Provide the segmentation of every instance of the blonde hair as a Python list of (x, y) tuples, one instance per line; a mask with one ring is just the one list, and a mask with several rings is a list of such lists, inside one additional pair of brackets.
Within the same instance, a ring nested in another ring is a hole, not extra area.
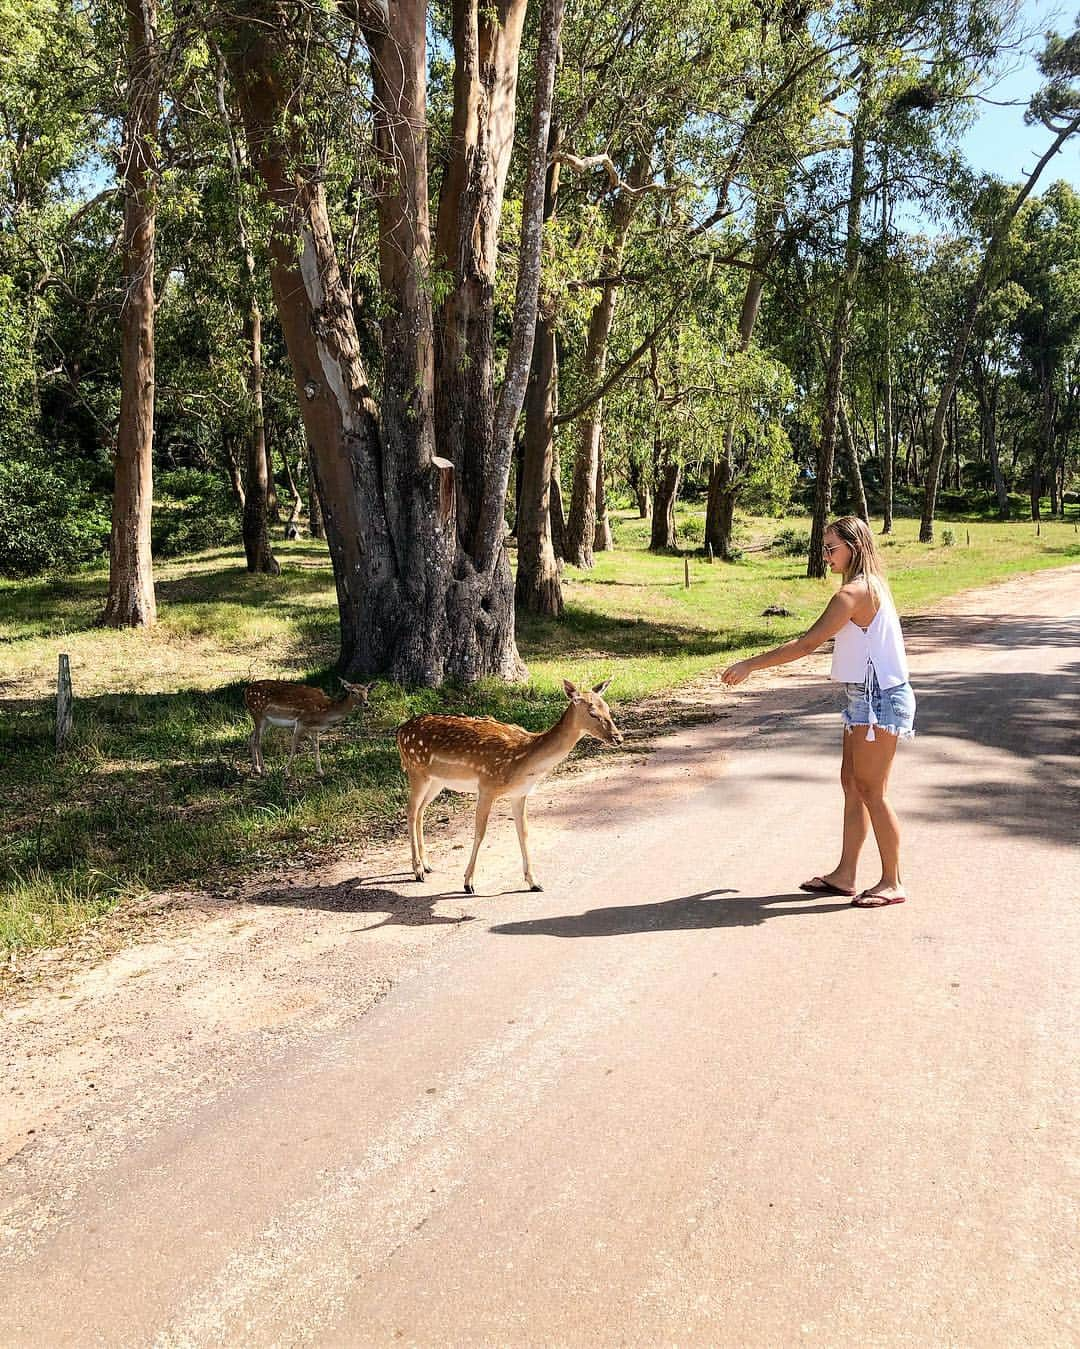
[(842, 576), (845, 584), (860, 578), (865, 579), (869, 588), (879, 596), (882, 590), (888, 591), (884, 568), (871, 531), (867, 524), (859, 517), (848, 515), (835, 520), (826, 527), (825, 533), (832, 532), (847, 545), (851, 553), (851, 558)]

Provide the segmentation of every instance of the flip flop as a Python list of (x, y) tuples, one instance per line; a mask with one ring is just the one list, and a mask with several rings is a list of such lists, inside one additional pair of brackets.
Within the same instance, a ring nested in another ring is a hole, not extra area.
[(852, 897), (856, 892), (850, 888), (839, 887), (827, 881), (823, 877), (817, 876), (799, 885), (799, 889), (814, 894), (836, 895), (846, 897)]
[(869, 908), (878, 908), (906, 902), (906, 895), (902, 894), (894, 897), (887, 897), (877, 893), (863, 891), (851, 901), (854, 907)]

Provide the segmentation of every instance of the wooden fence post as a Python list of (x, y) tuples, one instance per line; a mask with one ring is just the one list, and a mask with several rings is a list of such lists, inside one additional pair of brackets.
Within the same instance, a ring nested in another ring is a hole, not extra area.
[(690, 589), (690, 578), (689, 560), (688, 556), (684, 554), (684, 588)]
[(714, 560), (714, 555), (711, 543), (706, 542), (705, 548), (706, 556), (706, 560), (708, 564), (712, 564)]
[(61, 751), (71, 731), (73, 719), (72, 704), (72, 690), (68, 654), (59, 654), (56, 719), (56, 750)]

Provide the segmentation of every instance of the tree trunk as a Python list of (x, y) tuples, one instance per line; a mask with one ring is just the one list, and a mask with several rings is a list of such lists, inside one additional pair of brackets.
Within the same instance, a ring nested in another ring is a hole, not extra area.
[(251, 161), (260, 178), (272, 218), (269, 252), (271, 281), (308, 438), (335, 577), (341, 628), (340, 669), (359, 674), (396, 670), (406, 639), (396, 556), (385, 515), (378, 416), (360, 355), (351, 298), (341, 279), (321, 180), (304, 169), (305, 151), (283, 132), (296, 78), (296, 45), (290, 33), (280, 29), (266, 0), (234, 5), (221, 36), (245, 130)]
[(557, 617), (562, 613), (563, 603), (558, 564), (552, 542), (550, 501), (553, 469), (553, 419), (557, 363), (553, 323), (541, 315), (538, 319), (530, 382), (526, 393), (524, 451), (517, 527), (518, 557), (515, 593), (517, 605), (528, 612)]
[[(504, 382), (495, 400), (488, 290), (494, 273), (472, 267), (486, 256), (477, 241), (490, 235), (493, 256), (503, 181), (492, 171), (491, 131), (496, 132), (494, 158), (509, 156), (517, 59), (496, 62), (488, 102), (479, 78), (495, 49), (518, 42), (524, 0), (485, 7), (481, 21), (469, 0), (455, 3), (455, 143), (440, 209), (440, 239), (455, 282), (438, 330), (444, 366), (436, 392), (427, 173), (425, 0), (393, 0), (361, 10), (372, 61), (376, 149), (382, 161), (378, 198), (385, 382), (380, 416), (373, 403), (359, 351), (351, 297), (341, 278), (320, 179), (305, 169), (305, 146), (286, 137), (303, 133), (287, 115), (305, 47), (279, 26), (268, 0), (231, 6), (229, 65), (238, 88), (252, 155), (278, 217), (271, 245), (271, 273), (315, 465), (342, 618), (342, 671), (354, 674), (382, 672), (407, 683), (438, 684), (446, 678), (517, 677), (523, 672), (514, 641), (513, 582), (504, 542), (504, 515), (514, 429), (523, 402), (535, 329), (547, 140), (562, 0), (542, 0), (533, 120), (529, 133), (517, 293)], [(435, 406), (442, 406), (438, 429), (454, 459), (435, 453)], [(477, 95), (487, 140), (476, 158)]]
[(230, 432), (224, 432), (222, 436), (222, 446), (225, 457), (231, 489), (236, 502), (242, 513), (245, 505), (245, 492), (240, 464), (235, 448), (234, 439)]
[(254, 259), (248, 248), (247, 256), (250, 267), (249, 278), (252, 288), (249, 292), (249, 307), (245, 322), (245, 336), (249, 353), (248, 388), (251, 405), (251, 424), (248, 435), (246, 498), (243, 515), (243, 535), (248, 573), (279, 574), (280, 567), (271, 549), (267, 514), (268, 475), (267, 466), (268, 458), (263, 405), (261, 346), (261, 315), (254, 289)]
[[(735, 426), (730, 422), (725, 428), (722, 452), (711, 469), (706, 508), (705, 543), (712, 548), (714, 556), (725, 561), (733, 560), (734, 554), (732, 533), (735, 507), (739, 488), (733, 459)], [(760, 207), (755, 222), (755, 247), (753, 267), (749, 274), (739, 319), (737, 351), (744, 354), (749, 348), (763, 293), (767, 265), (772, 249), (779, 209), (774, 207)]]
[(449, 270), (454, 283), (437, 316), (435, 406), (440, 454), (454, 464), (458, 533), (468, 549), (475, 541), (490, 462), (494, 432), (495, 384), (494, 297), (498, 234), (506, 177), (513, 147), (518, 64), (526, 0), (497, 0), (480, 8), (475, 0), (452, 0), (454, 49), (452, 151), (441, 191), (436, 232), (436, 259)]
[(124, 295), (121, 317), (121, 386), (112, 517), (109, 589), (102, 622), (112, 628), (150, 626), (157, 620), (151, 555), (152, 465), (155, 364), (154, 337), (155, 304), (154, 283), (157, 167), (155, 146), (160, 114), (156, 0), (126, 0), (128, 92), (125, 127), (124, 236), (123, 259)]
[(858, 448), (847, 415), (842, 395), (838, 407), (839, 425), (847, 463), (850, 490), (854, 513), (869, 525), (869, 513), (858, 455)]
[(647, 519), (651, 510), (650, 493), (644, 465), (640, 460), (631, 457), (627, 469), (627, 479), (639, 512), (639, 519)]
[(553, 450), (549, 503), (550, 526), (552, 545), (556, 559), (560, 562), (565, 562), (565, 514), (561, 483), (561, 469), (560, 458), (557, 450)]
[[(281, 456), (290, 493), (293, 501), (286, 527), (287, 538), (297, 537), (299, 525), (303, 510), (303, 498), (297, 478), (291, 464), (287, 450), (283, 448)], [(299, 471), (299, 459), (296, 470)]]
[(821, 436), (817, 461), (817, 475), (807, 571), (808, 577), (824, 577), (827, 569), (823, 552), (824, 535), (830, 511), (837, 425), (839, 417), (844, 355), (851, 321), (856, 279), (859, 265), (861, 208), (865, 182), (865, 112), (861, 105), (856, 115), (852, 139), (852, 159), (843, 274), (838, 282), (825, 382)]
[(970, 338), (987, 283), (1001, 248), (1018, 211), (1033, 189), (1047, 164), (1070, 136), (1080, 130), (1080, 115), (1076, 117), (1059, 131), (1054, 141), (1039, 161), (994, 228), (978, 271), (969, 291), (962, 321), (954, 336), (952, 348), (933, 417), (930, 452), (926, 474), (923, 512), (920, 527), (920, 542), (933, 542), (937, 493), (945, 447), (944, 423), (946, 414), (954, 395)]
[(988, 400), (986, 424), (986, 442), (987, 456), (990, 463), (1001, 520), (1008, 520), (1010, 513), (1010, 508), (1007, 489), (1000, 463), (997, 435), (997, 407), (998, 389), (996, 381)]
[(321, 505), (319, 500), (316, 475), (314, 465), (314, 457), (309, 447), (307, 452), (308, 466), (308, 504), (309, 536), (313, 539), (323, 540), (326, 536)]
[[(525, 421), (517, 502), (516, 534), (518, 539), (515, 602), (527, 612), (556, 617), (562, 614), (563, 606), (559, 568), (552, 540), (551, 496), (553, 475), (557, 466), (554, 445), (554, 417), (557, 405), (558, 365), (555, 318), (542, 307), (537, 316), (530, 377), (525, 400)], [(549, 135), (544, 211), (545, 221), (557, 213), (560, 166), (553, 158), (561, 140), (560, 129), (554, 120)]]
[(1040, 373), (1042, 413), (1032, 461), (1030, 485), (1030, 497), (1031, 519), (1037, 522), (1041, 517), (1041, 501), (1045, 463), (1049, 462), (1051, 469), (1051, 514), (1055, 509), (1054, 461), (1053, 454), (1055, 410), (1055, 401), (1050, 374), (1043, 368)]
[[(582, 416), (575, 459), (570, 510), (566, 526), (566, 558), (575, 566), (591, 569), (597, 531), (597, 488), (603, 409), (603, 399), (594, 403)], [(618, 294), (618, 284), (610, 283), (604, 286), (590, 317), (583, 367), (583, 387), (590, 391), (604, 382), (609, 342)], [(612, 242), (603, 251), (600, 265), (603, 276), (619, 272), (631, 222), (639, 197), (621, 192), (614, 207)], [(644, 182), (647, 166), (642, 157), (634, 161), (629, 177), (630, 185), (639, 186)]]
[(736, 556), (733, 536), (734, 516), (739, 490), (734, 468), (732, 456), (734, 428), (730, 426), (725, 432), (725, 442), (724, 453), (717, 461), (710, 476), (707, 506), (706, 542), (716, 558), (726, 562), (734, 561)]
[(676, 551), (678, 547), (675, 520), (675, 509), (681, 477), (681, 464), (672, 458), (663, 445), (659, 431), (657, 431), (654, 443), (654, 498), (649, 551), (660, 552)]
[(596, 513), (596, 525), (594, 541), (594, 552), (613, 550), (614, 545), (608, 512), (605, 479), (605, 465), (603, 429), (601, 428), (597, 458), (597, 471), (595, 491)]
[(882, 204), (883, 329), (882, 333), (883, 353), (883, 441), (882, 454), (883, 514), (882, 535), (892, 534), (894, 525), (894, 483), (895, 453), (893, 419), (892, 335), (891, 310), (891, 281), (889, 251), (890, 204), (888, 173), (888, 147), (884, 144), (882, 152), (882, 169), (883, 173)]
[(271, 438), (264, 429), (263, 437), (265, 452), (266, 499), (266, 514), (269, 523), (275, 525), (281, 523), (281, 511), (277, 488)]

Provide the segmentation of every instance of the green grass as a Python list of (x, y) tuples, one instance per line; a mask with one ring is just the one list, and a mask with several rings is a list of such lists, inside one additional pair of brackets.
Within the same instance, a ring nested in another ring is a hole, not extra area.
[[(591, 573), (569, 568), (565, 578), (566, 614), (560, 622), (524, 619), (518, 633), (531, 682), (409, 692), (380, 683), (369, 708), (324, 742), (325, 780), (314, 779), (311, 757), (302, 758), (292, 783), (281, 776), (287, 745), (283, 732), (266, 735), (268, 778), (250, 775), (242, 688), (252, 677), (306, 678), (330, 687), (338, 633), (332, 576), (323, 547), (307, 542), (281, 546), (282, 574), (273, 578), (249, 578), (234, 553), (214, 552), (158, 567), (159, 626), (149, 632), (114, 633), (93, 627), (104, 601), (106, 575), (100, 570), (57, 581), (0, 585), (0, 951), (21, 951), (62, 940), (124, 898), (153, 888), (226, 883), (262, 865), (296, 863), (397, 830), (404, 807), (404, 787), (393, 739), (393, 727), (420, 710), (482, 711), (540, 729), (562, 710), (561, 678), (592, 682), (614, 674), (610, 700), (617, 714), (648, 694), (669, 689), (805, 629), (827, 601), (833, 583), (804, 578), (805, 558), (766, 547), (782, 529), (806, 532), (808, 521), (748, 520), (743, 527), (744, 559), (728, 567), (691, 555), (691, 589), (684, 589), (682, 558), (648, 554), (646, 524), (621, 512), (615, 521), (616, 552), (600, 555)], [(1073, 523), (1044, 523), (1038, 539), (1030, 523), (954, 523), (955, 546), (917, 544), (917, 522), (904, 520), (884, 551), (900, 609), (913, 612), (948, 594), (1022, 572), (1080, 561), (1080, 538)], [(56, 653), (71, 656), (76, 712), (74, 741), (61, 757), (53, 753)], [(701, 538), (701, 511), (690, 508), (680, 516), (687, 540)], [(792, 612), (789, 618), (762, 618), (762, 610), (778, 603)]]

